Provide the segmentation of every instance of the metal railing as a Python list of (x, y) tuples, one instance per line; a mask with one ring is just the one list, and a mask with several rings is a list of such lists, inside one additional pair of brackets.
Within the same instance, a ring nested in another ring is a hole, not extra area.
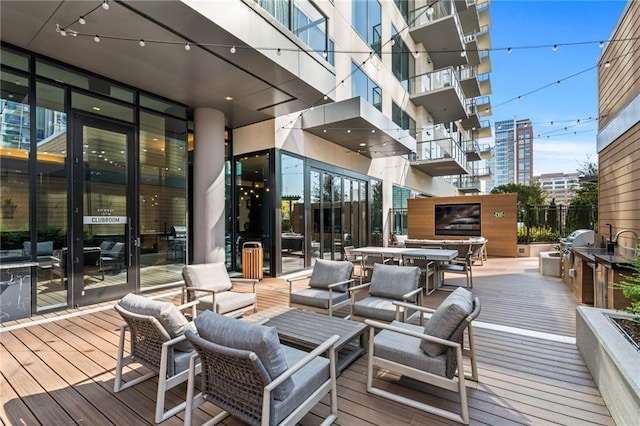
[(448, 87), (452, 87), (460, 100), (461, 104), (465, 106), (466, 100), (461, 85), (458, 78), (457, 73), (453, 67), (449, 67), (436, 71), (427, 73), (412, 77), (409, 81), (409, 90), (411, 95), (417, 95)]
[(428, 141), (418, 142), (415, 155), (412, 159), (413, 161), (436, 160), (448, 158), (454, 159), (466, 169), (467, 167), (466, 155), (465, 153), (457, 142), (451, 138), (447, 138)]

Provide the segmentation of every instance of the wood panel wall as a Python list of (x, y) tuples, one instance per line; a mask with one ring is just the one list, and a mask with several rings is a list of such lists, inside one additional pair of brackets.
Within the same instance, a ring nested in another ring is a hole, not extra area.
[[(611, 39), (619, 40), (608, 44), (600, 60), (598, 73), (599, 93), (599, 130), (603, 129), (640, 91), (640, 51), (637, 38), (640, 33), (640, 1), (632, 1), (627, 5), (626, 11), (614, 33)], [(611, 64), (608, 68), (604, 66), (607, 61)]]
[[(517, 194), (493, 194), (488, 195), (424, 198), (408, 199), (408, 236), (412, 239), (467, 239), (467, 236), (435, 235), (435, 204), (450, 204), (481, 203), (481, 234), (488, 239), (487, 253), (492, 256), (517, 257)], [(493, 215), (497, 212), (505, 213), (502, 218), (500, 214)]]
[[(604, 236), (608, 236), (608, 228), (607, 223), (613, 224), (613, 234), (623, 229), (631, 229), (640, 234), (640, 121), (609, 146), (599, 153), (599, 205), (598, 212), (599, 233)], [(622, 235), (619, 243), (627, 247), (634, 247), (636, 243), (632, 241), (632, 235), (627, 233)]]
[[(608, 238), (608, 223), (612, 224), (614, 234), (622, 229), (631, 229), (640, 234), (640, 117), (637, 117), (635, 123), (630, 123), (630, 127), (599, 153), (599, 232), (604, 238)], [(600, 131), (635, 99), (640, 94), (640, 51), (637, 38), (640, 33), (640, 1), (629, 1), (611, 38), (619, 41), (609, 43), (603, 53), (598, 69), (599, 95), (599, 127)], [(619, 243), (628, 247), (635, 247), (632, 235), (627, 233), (622, 235)], [(606, 61), (610, 61), (610, 67), (603, 67)]]

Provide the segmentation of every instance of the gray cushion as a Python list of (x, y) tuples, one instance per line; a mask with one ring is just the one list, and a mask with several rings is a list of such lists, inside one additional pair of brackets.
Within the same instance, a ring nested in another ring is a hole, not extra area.
[(230, 291), (225, 291), (216, 294), (215, 298), (216, 302), (215, 310), (212, 304), (212, 296), (209, 292), (204, 296), (197, 298), (199, 302), (198, 309), (210, 309), (220, 314), (225, 314), (234, 311), (253, 306), (256, 301), (256, 293), (246, 293)]
[[(198, 333), (202, 338), (227, 347), (254, 352), (260, 359), (272, 380), (276, 378), (286, 370), (288, 366), (275, 328), (247, 322), (217, 314), (210, 311), (206, 311), (194, 320)], [(275, 399), (284, 400), (294, 389), (294, 382), (290, 377), (272, 393)]]
[[(291, 293), (290, 300), (291, 303), (320, 308), (327, 309), (329, 308), (329, 291), (324, 289), (312, 288), (306, 288)], [(332, 304), (334, 305), (349, 299), (348, 293), (332, 291)]]
[[(307, 365), (291, 376), (295, 387), (295, 392), (290, 392), (286, 399), (279, 401), (272, 401), (272, 415), (270, 424), (273, 425), (279, 424), (295, 409), (327, 380), (330, 379), (329, 360), (322, 357), (316, 357)], [(302, 359), (308, 353), (297, 349), (283, 345), (282, 348), (288, 365), (293, 365)]]
[[(187, 265), (183, 267), (183, 276), (188, 287), (195, 287), (202, 288), (219, 292), (230, 290), (232, 285), (226, 269), (226, 265), (222, 262), (211, 263), (191, 265)], [(196, 298), (211, 293), (196, 292)]]
[[(327, 289), (329, 285), (340, 282), (350, 280), (353, 270), (353, 265), (351, 262), (343, 261), (335, 261), (318, 259), (315, 263), (313, 269), (309, 282), (309, 287), (316, 288)], [(343, 285), (333, 288), (334, 291), (347, 292), (347, 282)]]
[[(420, 269), (417, 267), (412, 267), (389, 265), (379, 264), (374, 264), (369, 293), (373, 296), (402, 300), (402, 296), (417, 288), (419, 283)], [(408, 300), (415, 303), (416, 294)]]
[(356, 316), (388, 322), (390, 322), (396, 319), (396, 307), (390, 299), (370, 296), (355, 302), (352, 306), (352, 312), (354, 316)]
[[(157, 319), (167, 332), (172, 339), (182, 335), (188, 330), (195, 330), (194, 326), (186, 318), (175, 305), (170, 302), (165, 302), (149, 299), (145, 297), (129, 293), (122, 298), (118, 303), (121, 307), (130, 312), (141, 315), (152, 316)], [(192, 347), (186, 340), (175, 345), (175, 349), (185, 351), (190, 351)]]
[[(420, 343), (421, 339), (387, 330), (382, 330), (374, 337), (374, 355), (381, 358), (392, 361), (424, 371), (443, 376), (447, 376), (446, 371), (446, 364), (447, 358), (446, 354), (441, 354), (436, 357), (427, 356), (420, 348)], [(392, 321), (391, 325), (418, 333), (422, 332), (422, 327), (396, 321)]]
[[(471, 292), (461, 287), (459, 287), (444, 300), (436, 310), (426, 324), (423, 330), (425, 334), (444, 339), (449, 340), (452, 334), (460, 324), (473, 310), (473, 296)], [(443, 353), (447, 348), (446, 346), (432, 342), (428, 342), (423, 340), (420, 347), (424, 352), (433, 357), (435, 357)]]

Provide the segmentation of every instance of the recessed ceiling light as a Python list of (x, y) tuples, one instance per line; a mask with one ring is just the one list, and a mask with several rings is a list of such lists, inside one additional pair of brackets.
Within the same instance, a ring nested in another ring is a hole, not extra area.
[(93, 106), (92, 109), (95, 111), (101, 111), (101, 107), (97, 106)]
[(358, 145), (362, 147), (366, 146), (366, 143), (361, 143)]
[(233, 99), (232, 97), (228, 96), (227, 95), (224, 99), (227, 101), (232, 101)]

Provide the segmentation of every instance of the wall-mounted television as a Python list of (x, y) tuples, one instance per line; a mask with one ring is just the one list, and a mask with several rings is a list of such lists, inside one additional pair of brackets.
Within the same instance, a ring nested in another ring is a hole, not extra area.
[(481, 236), (481, 203), (466, 203), (464, 204), (435, 204), (435, 235), (441, 235), (472, 236)]

